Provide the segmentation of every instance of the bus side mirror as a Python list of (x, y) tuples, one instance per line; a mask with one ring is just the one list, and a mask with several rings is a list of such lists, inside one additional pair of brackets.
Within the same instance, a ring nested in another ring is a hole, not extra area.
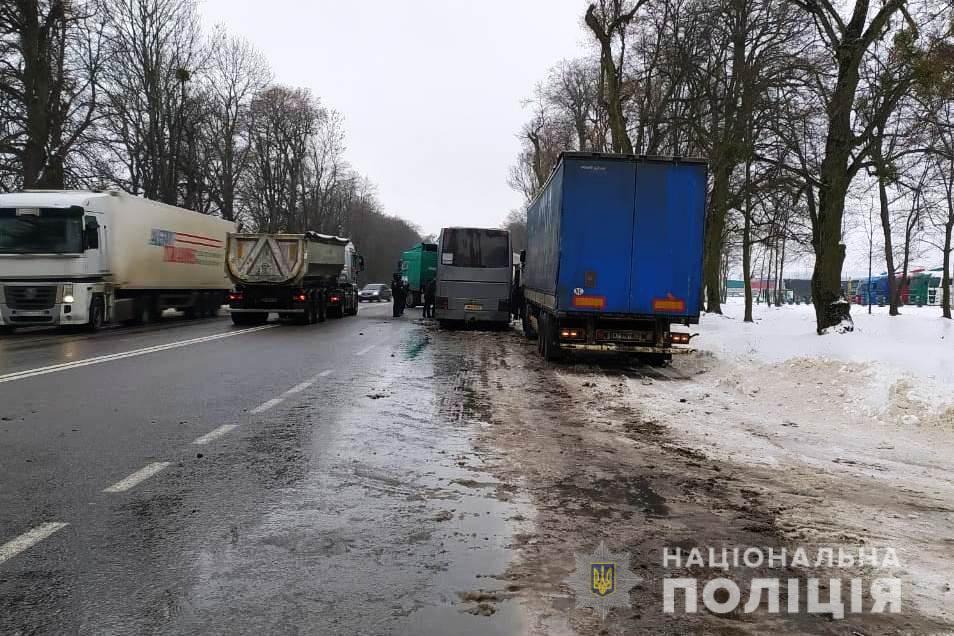
[(84, 245), (84, 250), (99, 249), (99, 236), (98, 234), (99, 224), (96, 218), (87, 218), (85, 221), (83, 237)]

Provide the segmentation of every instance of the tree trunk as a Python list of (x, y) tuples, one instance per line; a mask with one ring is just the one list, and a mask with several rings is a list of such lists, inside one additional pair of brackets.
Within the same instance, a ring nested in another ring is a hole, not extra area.
[(729, 184), (730, 172), (724, 164), (716, 166), (713, 175), (713, 188), (709, 205), (709, 213), (705, 229), (704, 260), (704, 281), (706, 289), (706, 308), (708, 312), (722, 314), (720, 299), (720, 270), (729, 192)]
[(837, 96), (831, 99), (847, 101), (843, 108), (844, 112), (837, 117), (833, 115), (826, 145), (826, 154), (820, 170), (821, 184), (819, 191), (819, 214), (813, 226), (813, 247), (816, 257), (812, 277), (812, 294), (816, 317), (817, 333), (822, 334), (827, 328), (840, 325), (844, 321), (850, 322), (850, 305), (841, 301), (841, 274), (847, 250), (842, 242), (842, 221), (849, 182), (848, 167), (851, 156), (852, 134), (850, 123), (851, 102), (854, 94), (853, 89), (850, 94)]
[(942, 316), (947, 319), (952, 319), (951, 308), (951, 301), (950, 292), (951, 282), (950, 263), (952, 236), (954, 232), (954, 203), (949, 199), (949, 214), (948, 219), (945, 225), (945, 238), (943, 260), (942, 289)]
[(744, 322), (753, 322), (751, 276), (751, 231), (752, 227), (751, 195), (749, 187), (751, 174), (751, 161), (747, 161), (745, 167), (745, 178), (746, 190), (744, 210), (744, 220), (742, 242), (743, 273), (745, 300)]
[(886, 268), (888, 276), (889, 316), (899, 316), (897, 284), (894, 274), (895, 270), (891, 224), (889, 205), (884, 179), (881, 174), (881, 167), (879, 166), (878, 186), (880, 205), (880, 215), (883, 232)]
[(585, 15), (585, 22), (596, 38), (600, 46), (600, 65), (604, 96), (613, 149), (615, 153), (633, 154), (633, 146), (627, 130), (627, 124), (622, 101), (621, 74), (613, 57), (613, 34), (616, 29), (625, 27), (635, 14), (635, 9), (626, 16), (613, 16), (608, 27), (604, 28), (596, 14), (596, 6), (591, 3)]
[[(23, 99), (25, 110), (26, 137), (21, 157), (23, 184), (24, 189), (40, 186), (46, 160), (46, 150), (49, 131), (49, 101), (51, 81), (49, 34), (41, 21), (39, 3), (35, 0), (28, 0), (20, 3), (19, 11), (21, 22), (19, 37), (23, 66)], [(50, 12), (54, 11), (56, 7), (51, 7)]]

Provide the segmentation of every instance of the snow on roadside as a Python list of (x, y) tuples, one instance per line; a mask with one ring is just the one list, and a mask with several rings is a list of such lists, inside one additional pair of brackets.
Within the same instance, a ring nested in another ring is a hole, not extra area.
[(852, 369), (868, 379), (861, 394), (849, 395), (849, 400), (864, 408), (868, 415), (876, 417), (882, 414), (890, 419), (898, 419), (909, 425), (918, 425), (924, 417), (954, 430), (954, 410), (948, 410), (954, 399), (954, 322), (942, 318), (938, 307), (904, 307), (900, 317), (889, 317), (887, 307), (873, 307), (870, 316), (864, 307), (853, 306), (854, 333), (816, 336), (813, 307), (809, 305), (790, 305), (775, 309), (757, 304), (754, 309), (755, 323), (744, 323), (742, 300), (732, 299), (724, 306), (725, 315), (708, 314), (704, 316), (695, 345), (702, 350), (716, 354), (720, 359), (739, 363), (754, 362), (774, 363), (803, 359), (804, 365), (823, 364), (835, 360), (863, 365)]
[(872, 316), (854, 307), (855, 333), (816, 336), (811, 306), (756, 307), (756, 323), (743, 323), (741, 303), (729, 303), (724, 316), (706, 315), (698, 329), (697, 353), (674, 361), (672, 371), (692, 381), (627, 380), (644, 416), (668, 426), (685, 443), (712, 458), (750, 469), (753, 486), (780, 501), (775, 527), (794, 543), (876, 543), (898, 549), (912, 585), (908, 599), (930, 616), (954, 620), (952, 524), (954, 520), (954, 491), (952, 479), (954, 436), (954, 326), (934, 308), (905, 308), (903, 317), (888, 317), (886, 308), (875, 308)]

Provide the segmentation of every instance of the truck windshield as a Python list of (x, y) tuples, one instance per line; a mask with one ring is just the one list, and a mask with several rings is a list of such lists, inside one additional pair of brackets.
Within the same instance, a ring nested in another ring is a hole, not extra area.
[(0, 209), (0, 253), (83, 253), (82, 233), (83, 227), (83, 212), (74, 209), (68, 210), (40, 208), (37, 214), (18, 214), (16, 209)]
[(494, 268), (511, 267), (511, 254), (508, 233), (504, 230), (497, 230), (477, 228), (451, 228), (444, 231), (442, 245), (441, 264), (461, 267)]

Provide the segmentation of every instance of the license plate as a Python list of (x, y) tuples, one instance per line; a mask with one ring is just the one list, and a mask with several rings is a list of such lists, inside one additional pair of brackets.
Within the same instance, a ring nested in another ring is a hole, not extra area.
[(277, 298), (263, 298), (262, 297), (261, 302), (266, 303), (273, 303), (277, 302)]
[(483, 309), (482, 305), (476, 304), (465, 304), (464, 309), (467, 311), (480, 311)]

